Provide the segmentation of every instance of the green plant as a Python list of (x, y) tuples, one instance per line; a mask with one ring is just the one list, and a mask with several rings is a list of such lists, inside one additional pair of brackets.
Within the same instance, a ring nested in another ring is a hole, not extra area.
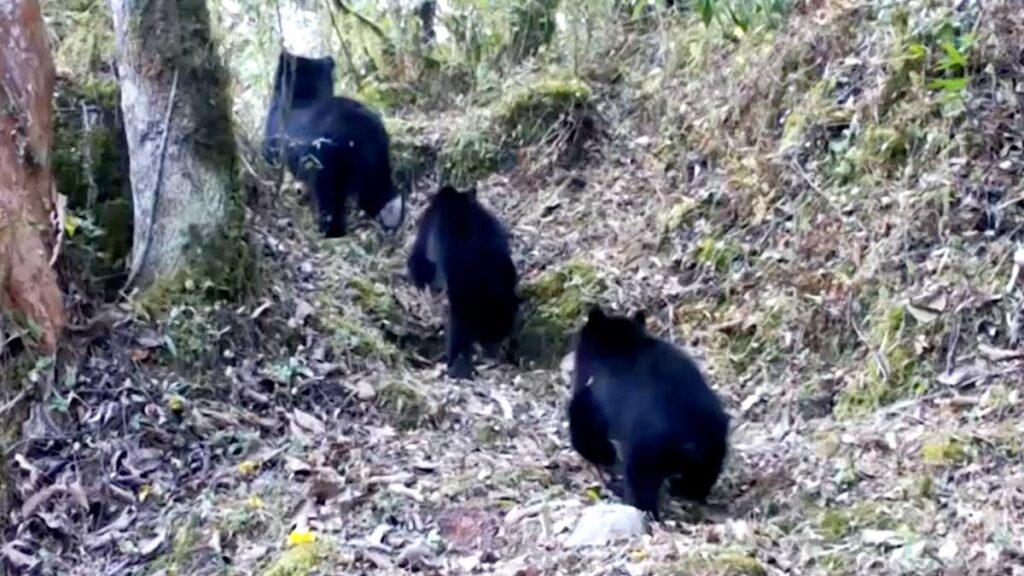
[(694, 11), (699, 15), (705, 27), (709, 27), (715, 22), (722, 30), (724, 35), (731, 38), (735, 37), (737, 31), (745, 35), (756, 27), (775, 28), (781, 25), (783, 19), (791, 7), (791, 0), (693, 0)]

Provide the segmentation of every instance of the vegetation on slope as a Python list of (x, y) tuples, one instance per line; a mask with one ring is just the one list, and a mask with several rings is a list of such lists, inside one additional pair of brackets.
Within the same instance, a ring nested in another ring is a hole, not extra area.
[[(1020, 553), (1024, 527), (1013, 514), (1020, 466), (1024, 239), (1023, 15), (1014, 1), (698, 1), (672, 10), (619, 2), (528, 2), (507, 11), (465, 0), (441, 15), (451, 38), (425, 48), (416, 19), (358, 5), (379, 31), (340, 11), (325, 26), (324, 43), (340, 63), (339, 90), (363, 93), (376, 86), (409, 86), (414, 97), (386, 106), (400, 170), (416, 216), (441, 178), (472, 184), (510, 227), (526, 305), (522, 365), (487, 366), (476, 384), (450, 382), (441, 375), (443, 304), (404, 282), (403, 261), (413, 230), (389, 246), (368, 226), (337, 242), (316, 238), (307, 207), (252, 162), (258, 201), (254, 229), (270, 263), (258, 301), (242, 306), (181, 297), (157, 320), (131, 315), (68, 362), (25, 376), (50, 381), (49, 417), (35, 416), (20, 454), (44, 476), (25, 470), (25, 501), (51, 484), (67, 486), (24, 512), (19, 550), (57, 569), (101, 570), (121, 562), (152, 561), (170, 574), (226, 564), (243, 573), (385, 572), (400, 567), (467, 573), (585, 572), (615, 566), (635, 573), (788, 574), (995, 572)], [(646, 308), (657, 333), (691, 349), (734, 414), (733, 452), (709, 508), (673, 504), (668, 521), (625, 546), (566, 551), (559, 543), (582, 507), (607, 496), (568, 445), (564, 424), (565, 380), (557, 367), (587, 304), (596, 301), (622, 309)], [(254, 134), (278, 42), (260, 40), (274, 26), (261, 15), (237, 43), (223, 37), (237, 83), (239, 119)], [(528, 14), (542, 26), (537, 35), (512, 34), (514, 20)], [(562, 25), (548, 35), (545, 8)], [(237, 26), (237, 15), (226, 9), (223, 26)]]

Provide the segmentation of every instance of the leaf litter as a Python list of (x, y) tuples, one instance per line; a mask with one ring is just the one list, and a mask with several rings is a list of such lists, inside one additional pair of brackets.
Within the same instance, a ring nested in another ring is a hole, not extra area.
[[(125, 311), (113, 330), (86, 337), (40, 377), (49, 393), (32, 406), (19, 443), (7, 450), (18, 499), (2, 554), (9, 567), (22, 573), (103, 574), (323, 573), (552, 574), (1013, 573), (1024, 554), (1020, 324), (1024, 303), (1020, 273), (1024, 152), (1022, 16), (1009, 0), (964, 7), (979, 24), (963, 116), (936, 115), (936, 96), (887, 82), (902, 41), (880, 17), (884, 2), (802, 2), (783, 32), (742, 54), (729, 50), (690, 51), (696, 68), (664, 79), (664, 116), (635, 112), (653, 97), (636, 82), (593, 87), (602, 117), (614, 123), (608, 137), (590, 143), (583, 163), (564, 164), (543, 143), (523, 151), (521, 165), (480, 182), (481, 196), (512, 229), (516, 262), (527, 284), (581, 256), (606, 282), (600, 300), (620, 310), (647, 308), (655, 332), (693, 351), (734, 414), (732, 454), (707, 507), (671, 503), (666, 520), (594, 547), (565, 546), (594, 501), (617, 502), (569, 446), (564, 415), (568, 367), (483, 365), (474, 383), (449, 381), (439, 368), (443, 303), (403, 283), (403, 256), (414, 234), (407, 226), (399, 245), (385, 245), (368, 225), (339, 242), (316, 239), (307, 210), (285, 189), (254, 214), (253, 235), (271, 261), (261, 301), (232, 310), (206, 305), (192, 307), (203, 345), (192, 349), (178, 327)], [(911, 2), (910, 30), (922, 31), (954, 15), (951, 2)], [(455, 126), (443, 116), (422, 119), (425, 146), (438, 146)], [(944, 137), (936, 149), (924, 138), (905, 148), (897, 132), (917, 123)], [(353, 278), (386, 287), (383, 299), (368, 305)], [(426, 179), (411, 195), (415, 215), (437, 183)], [(835, 104), (813, 99), (818, 82), (832, 87)]]

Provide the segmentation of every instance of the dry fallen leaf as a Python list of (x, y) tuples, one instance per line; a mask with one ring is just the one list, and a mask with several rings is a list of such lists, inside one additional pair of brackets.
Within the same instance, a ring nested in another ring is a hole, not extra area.
[(250, 477), (256, 474), (259, 470), (261, 466), (260, 463), (250, 460), (246, 460), (238, 464), (238, 473), (244, 477)]
[(301, 427), (317, 436), (323, 436), (326, 432), (326, 427), (319, 419), (312, 415), (296, 408), (293, 413), (294, 421)]

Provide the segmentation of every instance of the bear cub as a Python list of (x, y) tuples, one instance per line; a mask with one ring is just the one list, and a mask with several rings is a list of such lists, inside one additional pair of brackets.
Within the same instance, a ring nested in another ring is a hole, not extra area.
[(613, 440), (621, 447), (625, 486), (623, 498), (629, 504), (658, 518), (659, 494), (665, 481), (670, 480), (670, 493), (703, 503), (720, 474), (727, 451), (729, 419), (718, 397), (707, 384), (698, 367), (679, 347), (646, 333), (644, 312), (638, 312), (631, 317), (608, 315), (598, 306), (589, 311), (587, 320), (577, 336), (572, 396), (568, 408), (571, 445), (583, 458), (605, 469), (614, 468), (620, 461)]
[(404, 218), (404, 200), (393, 185), (390, 156), (390, 141), (381, 117), (358, 101), (333, 94), (333, 73), (335, 65), (333, 58), (308, 58), (281, 52), (276, 72), (273, 92), (265, 126), (264, 157), (273, 164), (283, 159), (290, 172), (312, 190), (311, 198), (318, 213), (321, 232), (329, 239), (346, 235), (347, 206), (349, 198), (354, 198), (362, 211), (372, 218), (378, 218), (386, 230), (393, 231), (400, 227)]
[(504, 227), (478, 200), (475, 187), (462, 193), (447, 184), (434, 195), (418, 224), (418, 232), (407, 262), (408, 273), (414, 286), (420, 289), (429, 286), (433, 291), (446, 290), (449, 304), (447, 328), (447, 364), (449, 377), (473, 379), (472, 357), (474, 342), (489, 346), (497, 345), (512, 333), (520, 301), (516, 292), (517, 274), (511, 257), (507, 233)]

